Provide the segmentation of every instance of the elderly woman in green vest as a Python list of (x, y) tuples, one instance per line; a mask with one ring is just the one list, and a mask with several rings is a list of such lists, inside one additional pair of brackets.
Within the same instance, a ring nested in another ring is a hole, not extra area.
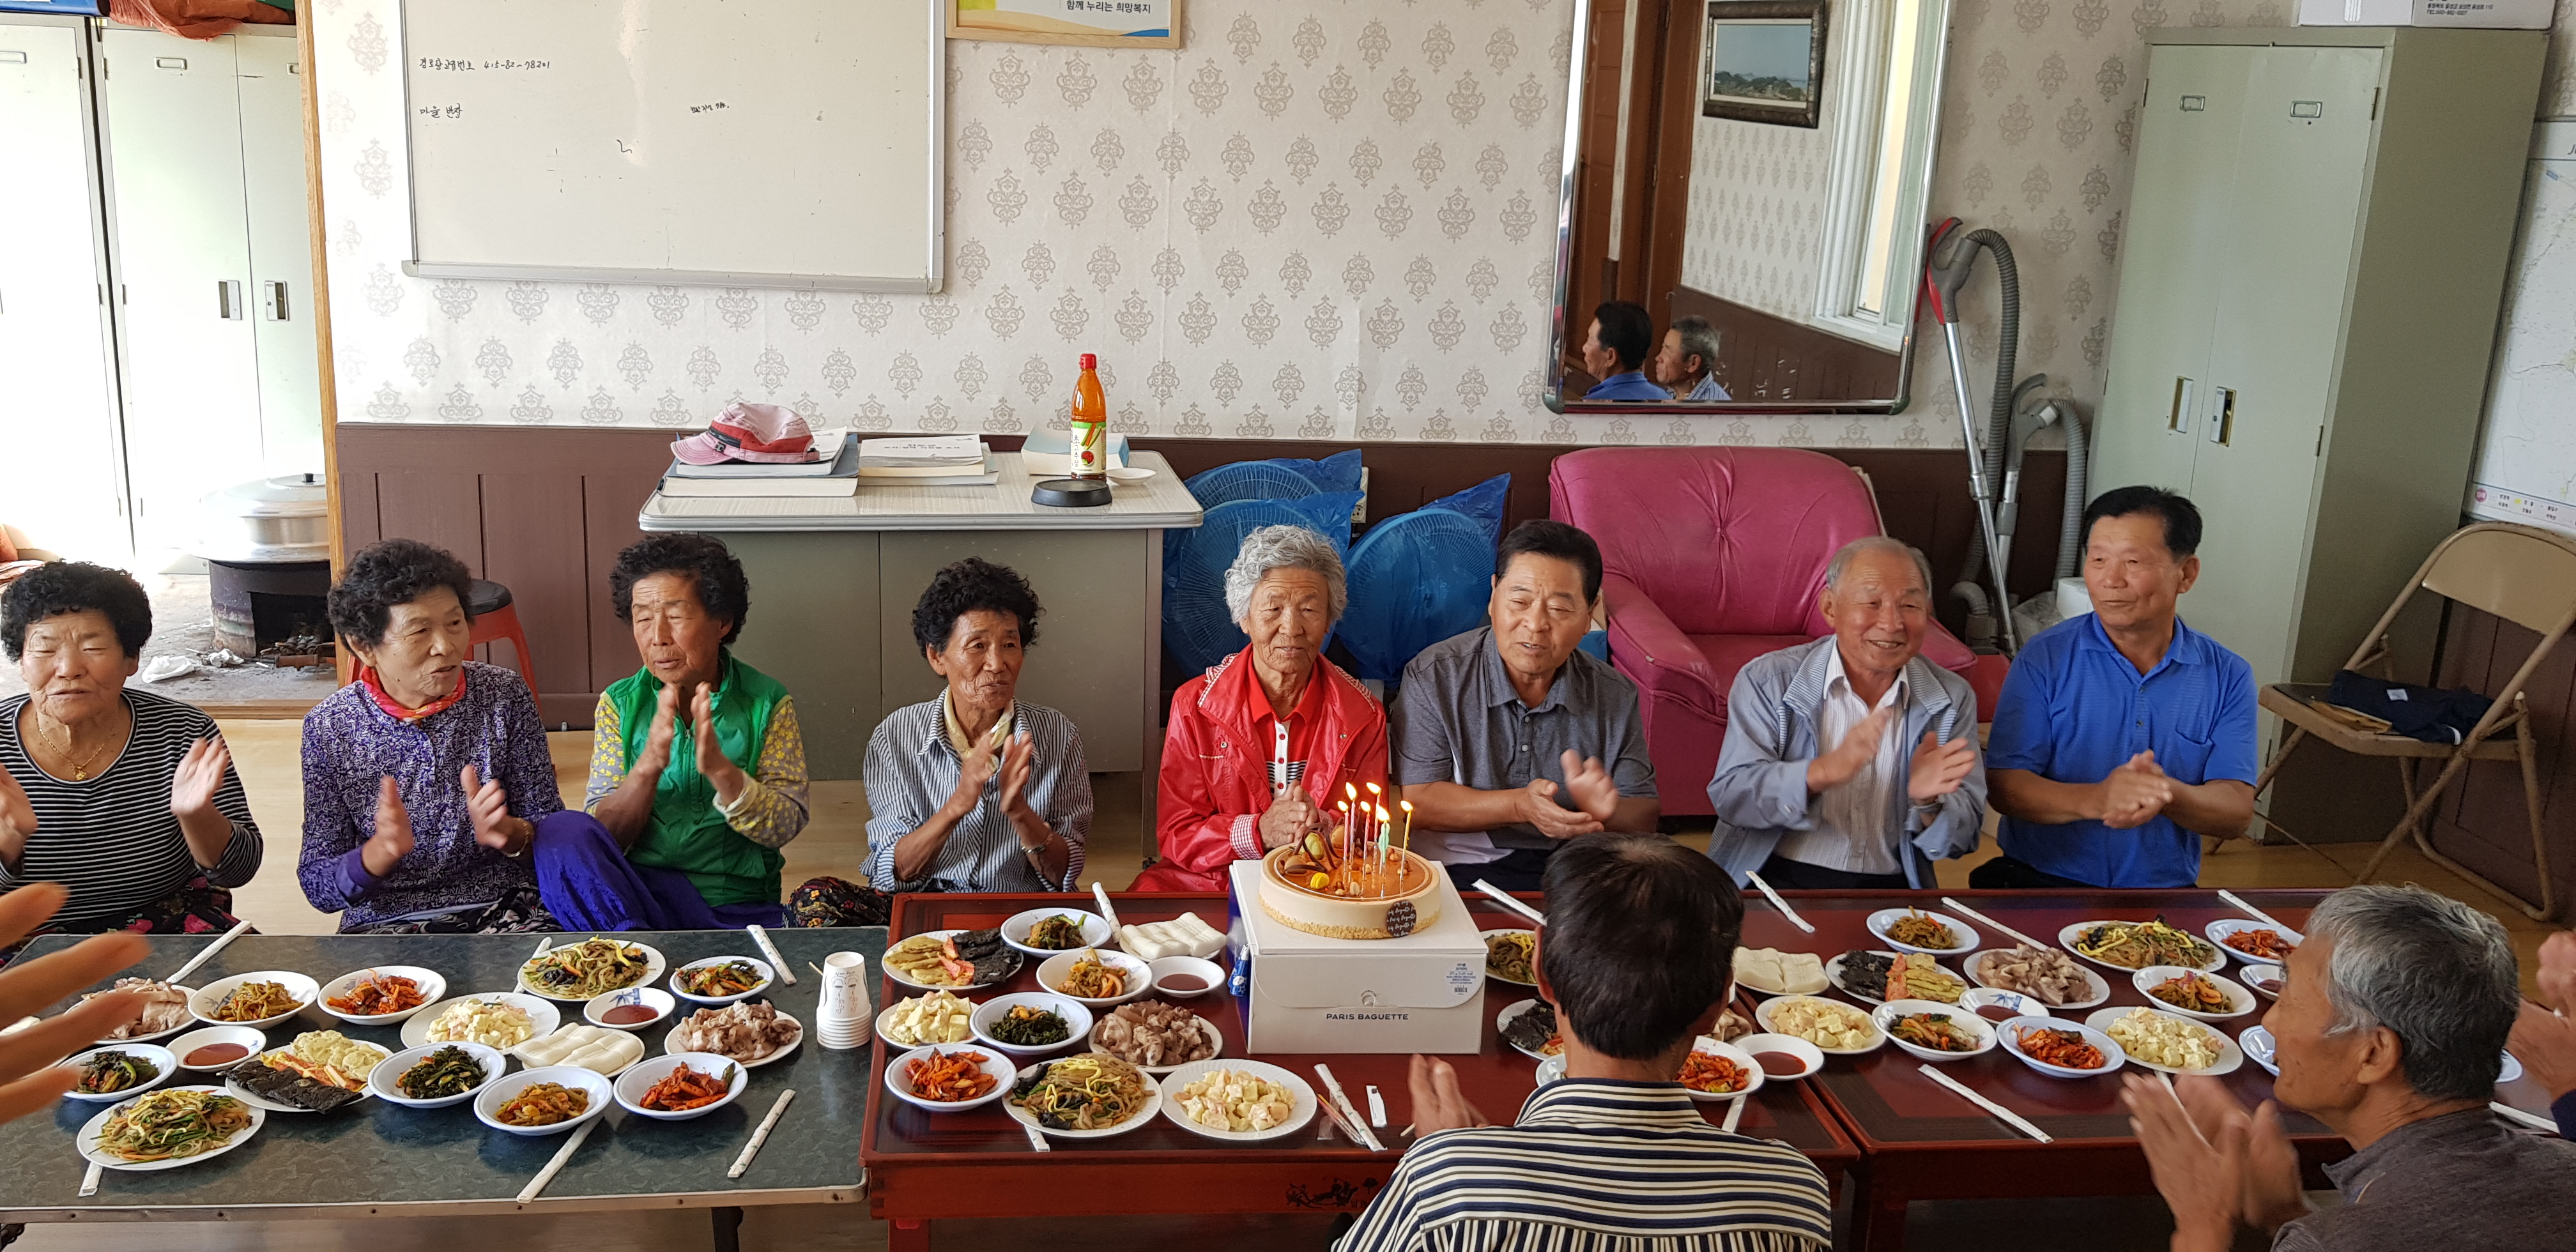
[(807, 824), (807, 769), (793, 703), (782, 684), (733, 657), (729, 649), (748, 613), (748, 587), (741, 565), (720, 541), (699, 534), (650, 535), (620, 553), (610, 579), (614, 609), (631, 627), (644, 668), (608, 687), (598, 702), (584, 806), (595, 821), (544, 831), (536, 853), (543, 900), (567, 930), (708, 929), (787, 923), (781, 900), (782, 848)]

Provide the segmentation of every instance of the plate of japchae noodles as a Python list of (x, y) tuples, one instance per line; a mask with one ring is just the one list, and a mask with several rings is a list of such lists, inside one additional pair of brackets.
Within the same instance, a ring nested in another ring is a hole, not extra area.
[(520, 990), (553, 1000), (583, 1002), (610, 991), (653, 982), (663, 976), (667, 965), (661, 952), (647, 945), (605, 937), (597, 937), (557, 946), (524, 962), (519, 974)]
[(111, 1107), (90, 1119), (75, 1138), (84, 1160), (106, 1168), (133, 1171), (154, 1171), (180, 1167), (221, 1155), (249, 1140), (264, 1123), (267, 1114), (214, 1086), (194, 1085), (164, 1088)]
[(1086, 1052), (1023, 1068), (1003, 1105), (1012, 1117), (1051, 1136), (1071, 1139), (1100, 1138), (1120, 1134), (1151, 1121), (1161, 1106), (1160, 1089), (1135, 1066), (1100, 1052)]
[(2217, 946), (2167, 923), (2160, 917), (2147, 921), (2102, 920), (2075, 923), (2060, 930), (2059, 943), (2082, 958), (2105, 967), (2130, 972), (2156, 965), (2171, 965), (2209, 973), (2225, 967), (2226, 959)]

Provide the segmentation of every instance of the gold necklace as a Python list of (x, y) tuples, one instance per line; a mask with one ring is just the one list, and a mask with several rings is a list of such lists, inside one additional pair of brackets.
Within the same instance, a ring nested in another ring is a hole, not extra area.
[[(106, 746), (115, 740), (111, 735), (99, 744), (86, 758), (71, 766), (74, 782), (85, 782), (89, 776), (88, 769), (103, 752)], [(54, 749), (61, 758), (69, 762), (71, 743), (68, 730), (64, 730), (58, 745)], [(44, 720), (39, 716), (38, 724), (40, 731), (45, 728)], [(49, 732), (47, 739), (53, 738)]]

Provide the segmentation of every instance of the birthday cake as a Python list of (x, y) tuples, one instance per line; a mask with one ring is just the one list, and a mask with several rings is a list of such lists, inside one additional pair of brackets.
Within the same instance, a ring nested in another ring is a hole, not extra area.
[(1321, 855), (1306, 846), (1275, 849), (1264, 858), (1259, 897), (1264, 911), (1283, 924), (1306, 933), (1341, 939), (1384, 939), (1401, 937), (1430, 926), (1439, 917), (1442, 868), (1417, 855), (1393, 846), (1352, 856)]

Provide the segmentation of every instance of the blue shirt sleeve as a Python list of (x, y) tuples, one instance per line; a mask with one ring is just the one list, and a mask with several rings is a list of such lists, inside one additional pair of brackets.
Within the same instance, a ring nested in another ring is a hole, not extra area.
[(2063, 657), (2060, 649), (2027, 648), (2010, 668), (1999, 696), (1986, 747), (1986, 770), (2022, 770), (2050, 778), (2055, 738), (2050, 711), (2054, 675), (2049, 668)]
[(2214, 723), (2211, 753), (2200, 783), (2223, 779), (2254, 783), (2260, 774), (2257, 756), (2257, 727), (2258, 695), (2249, 664), (2235, 654), (2226, 652), (2217, 694), (2218, 712)]

